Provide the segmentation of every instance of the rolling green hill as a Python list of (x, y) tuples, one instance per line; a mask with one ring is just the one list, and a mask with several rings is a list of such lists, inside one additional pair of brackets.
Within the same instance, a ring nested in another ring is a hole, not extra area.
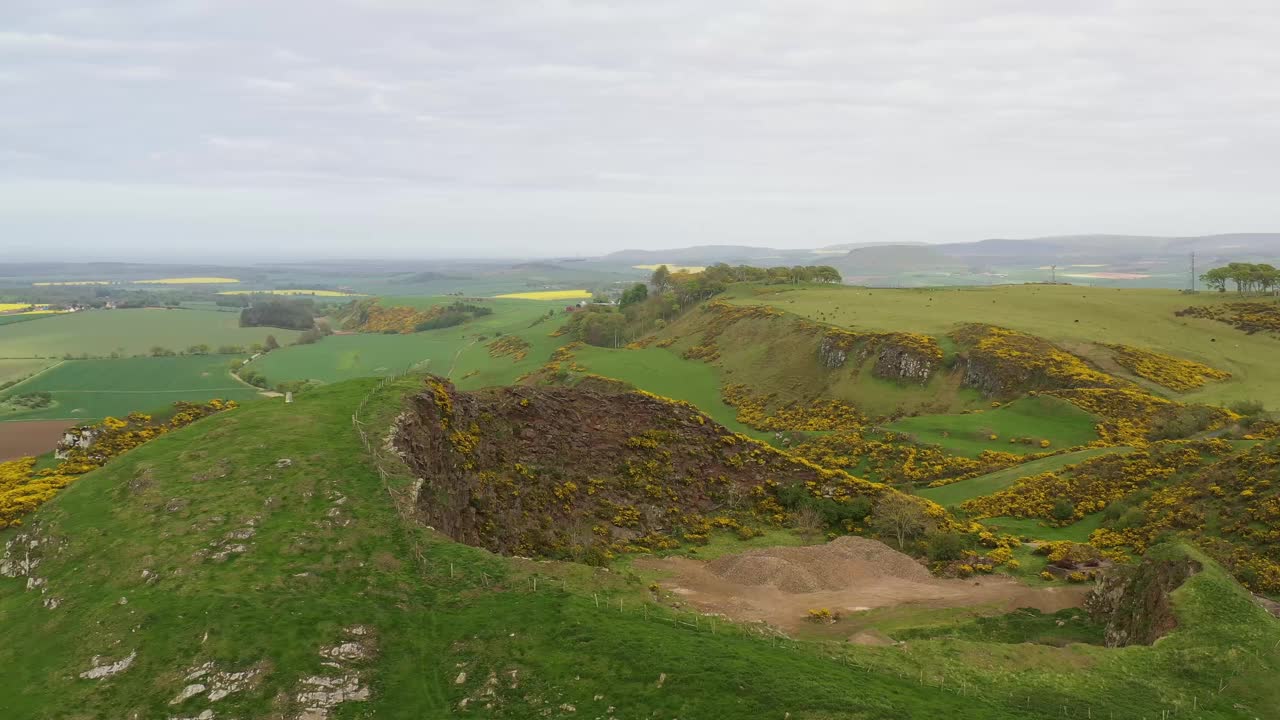
[(396, 511), (414, 479), (393, 465), (381, 476), (351, 426), (354, 411), (377, 438), (419, 380), (409, 377), (381, 389), (370, 379), (341, 383), (302, 395), (293, 405), (262, 399), (161, 437), (77, 481), (17, 529), (0, 532), (5, 548), (0, 598), (7, 639), (0, 647), (0, 712), (6, 717), (195, 717), (208, 710), (218, 717), (295, 717), (311, 706), (332, 717), (422, 718), (471, 713), (513, 717), (753, 717), (868, 718), (937, 717), (1004, 719), (1060, 716), (1135, 717), (1196, 708), (1198, 718), (1262, 717), (1280, 701), (1273, 677), (1280, 665), (1274, 649), (1280, 629), (1210, 561), (1174, 596), (1180, 627), (1154, 646), (1115, 650), (1092, 646), (1049, 647), (993, 640), (921, 639), (896, 648), (786, 640), (731, 624), (712, 623), (654, 604), (642, 581), (626, 571), (604, 572), (574, 564), (507, 559), (451, 542)]
[(1258, 400), (1273, 408), (1280, 408), (1280, 365), (1270, 360), (1280, 348), (1280, 340), (1265, 333), (1250, 335), (1211, 320), (1177, 316), (1173, 313), (1192, 305), (1235, 301), (1233, 294), (1207, 293), (1191, 296), (1172, 290), (1115, 289), (1078, 286), (1023, 285), (1009, 286), (896, 290), (822, 286), (756, 288), (745, 286), (731, 288), (725, 299), (731, 303), (749, 304), (766, 303), (791, 313), (836, 325), (863, 330), (945, 334), (961, 323), (979, 322), (1002, 326), (1047, 338), (1102, 365), (1110, 353), (1096, 343), (1116, 343), (1156, 351), (1199, 362), (1233, 374), (1229, 381), (1213, 383), (1179, 397), (1184, 401), (1223, 404), (1244, 400)]

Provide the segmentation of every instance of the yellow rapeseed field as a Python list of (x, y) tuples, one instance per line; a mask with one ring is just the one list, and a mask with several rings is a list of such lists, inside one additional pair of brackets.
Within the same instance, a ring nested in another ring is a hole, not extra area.
[(517, 293), (511, 293), (494, 296), (497, 298), (508, 299), (549, 300), (588, 299), (592, 297), (591, 293), (585, 290), (552, 290), (548, 291), (537, 291)]
[(0, 313), (8, 313), (32, 307), (31, 303), (0, 303)]
[(219, 284), (237, 283), (240, 281), (236, 279), (217, 277), (183, 277), (181, 278), (168, 278), (149, 280), (142, 280), (132, 281), (136, 284)]
[[(687, 266), (671, 264), (666, 264), (668, 270), (674, 273), (677, 272), (698, 273), (705, 270), (705, 266)], [(655, 270), (663, 264), (649, 264), (637, 265), (631, 266), (635, 269), (646, 270), (652, 271)]]
[(274, 290), (245, 290), (223, 291), (216, 294), (221, 295), (271, 294), (279, 295), (304, 295), (322, 297), (348, 297), (361, 296), (361, 294), (329, 290), (295, 289), (278, 289)]

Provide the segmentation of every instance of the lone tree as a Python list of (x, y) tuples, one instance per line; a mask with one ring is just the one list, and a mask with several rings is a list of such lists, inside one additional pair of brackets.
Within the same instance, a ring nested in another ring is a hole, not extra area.
[(267, 351), (278, 349), (280, 346), (274, 335), (268, 335), (265, 340), (264, 348)]
[(883, 499), (875, 506), (870, 523), (873, 529), (884, 535), (891, 535), (895, 537), (900, 550), (904, 549), (906, 540), (921, 536), (929, 529), (930, 523), (922, 505), (901, 494), (894, 494)]

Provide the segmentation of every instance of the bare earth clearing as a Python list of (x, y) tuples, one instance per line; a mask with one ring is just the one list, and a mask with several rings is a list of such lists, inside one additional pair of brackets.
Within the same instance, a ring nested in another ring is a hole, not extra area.
[(685, 558), (644, 558), (636, 561), (636, 566), (669, 574), (660, 584), (703, 612), (715, 612), (740, 621), (763, 621), (789, 632), (803, 626), (808, 609), (826, 608), (843, 615), (878, 608), (912, 604), (924, 608), (986, 606), (1007, 611), (1028, 606), (1048, 613), (1080, 605), (1089, 588), (1085, 586), (1031, 588), (1007, 578), (987, 576), (965, 580), (936, 578), (911, 558), (873, 539), (845, 536), (819, 546), (766, 548), (723, 557), (707, 562)]
[(0, 422), (0, 462), (28, 456), (36, 456), (53, 450), (67, 428), (78, 423), (74, 420), (46, 420), (42, 421), (12, 422)]

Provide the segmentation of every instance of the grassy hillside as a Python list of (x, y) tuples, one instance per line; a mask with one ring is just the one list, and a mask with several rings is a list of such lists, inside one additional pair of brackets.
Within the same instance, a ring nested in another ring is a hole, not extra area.
[[(1020, 398), (995, 409), (956, 415), (928, 415), (903, 419), (887, 425), (888, 429), (909, 434), (916, 442), (939, 445), (956, 454), (975, 456), (984, 450), (996, 450), (1020, 454), (1044, 452), (1046, 447), (1063, 448), (1083, 445), (1096, 439), (1095, 425), (1097, 418), (1069, 403), (1054, 397), (1042, 396)], [(1027, 444), (1010, 441), (1016, 438), (1033, 438), (1035, 442)], [(1049, 440), (1049, 446), (1040, 446), (1039, 440)]]
[[(0, 393), (0, 420), (68, 419), (85, 420), (99, 419), (109, 415), (120, 417), (134, 410), (153, 410), (167, 407), (177, 400), (202, 401), (219, 398), (241, 401), (254, 398), (258, 392), (229, 375), (229, 364), (236, 356), (216, 355), (193, 356), (59, 361), (57, 365), (29, 380)], [(47, 408), (6, 413), (3, 398), (36, 392), (50, 392), (55, 403)]]
[(270, 328), (240, 328), (236, 313), (188, 310), (133, 309), (126, 310), (90, 311), (57, 315), (37, 321), (0, 326), (0, 353), (7, 357), (61, 357), (66, 354), (74, 355), (105, 356), (115, 353), (126, 356), (147, 354), (154, 345), (179, 351), (196, 344), (245, 346), (263, 342), (268, 335), (274, 335), (281, 345), (294, 341), (299, 332)]
[(1019, 478), (1058, 470), (1068, 465), (1077, 463), (1089, 458), (1116, 452), (1127, 452), (1129, 448), (1091, 448), (1034, 460), (1015, 466), (970, 479), (934, 488), (922, 488), (916, 493), (946, 507), (951, 507), (971, 498), (989, 494), (1010, 486)]
[(1280, 365), (1270, 360), (1280, 348), (1280, 340), (1263, 333), (1249, 335), (1212, 320), (1175, 316), (1174, 312), (1192, 305), (1236, 300), (1233, 294), (1204, 293), (1192, 297), (1172, 290), (1111, 289), (1080, 286), (1027, 285), (897, 290), (823, 286), (787, 288), (732, 287), (726, 298), (730, 302), (751, 304), (768, 303), (786, 311), (833, 324), (859, 329), (943, 334), (966, 322), (990, 323), (1042, 336), (1101, 363), (1111, 354), (1094, 343), (1116, 343), (1138, 347), (1200, 362), (1232, 374), (1229, 381), (1213, 383), (1179, 397), (1186, 401), (1220, 404), (1243, 400), (1259, 400), (1271, 407), (1280, 407)]
[[(0, 611), (7, 637), (0, 649), (0, 714), (7, 718), (192, 717), (207, 709), (228, 717), (296, 716), (321, 677), (346, 686), (359, 700), (335, 706), (332, 717), (422, 718), (468, 713), (513, 717), (715, 717), (900, 718), (904, 717), (1011, 718), (1078, 717), (1147, 717), (1193, 707), (1201, 718), (1260, 718), (1280, 703), (1280, 688), (1268, 681), (1280, 667), (1274, 648), (1280, 632), (1212, 563), (1175, 595), (1182, 627), (1155, 646), (1114, 650), (937, 638), (886, 648), (771, 639), (733, 625), (709, 623), (653, 606), (639, 578), (562, 563), (534, 563), (497, 557), (451, 542), (400, 517), (387, 491), (399, 497), (412, 478), (392, 468), (385, 486), (352, 430), (351, 413), (376, 386), (365, 379), (310, 392), (288, 406), (277, 400), (262, 400), (157, 439), (77, 481), (18, 529), (0, 533), (10, 555), (38, 558), (31, 591), (26, 577), (0, 578)], [(406, 380), (375, 394), (361, 415), (376, 438), (416, 380)], [(132, 656), (126, 669), (105, 679), (80, 678), (81, 673)], [(189, 674), (204, 667), (202, 688), (181, 699)], [(220, 700), (210, 700), (209, 688), (232, 689)]]

